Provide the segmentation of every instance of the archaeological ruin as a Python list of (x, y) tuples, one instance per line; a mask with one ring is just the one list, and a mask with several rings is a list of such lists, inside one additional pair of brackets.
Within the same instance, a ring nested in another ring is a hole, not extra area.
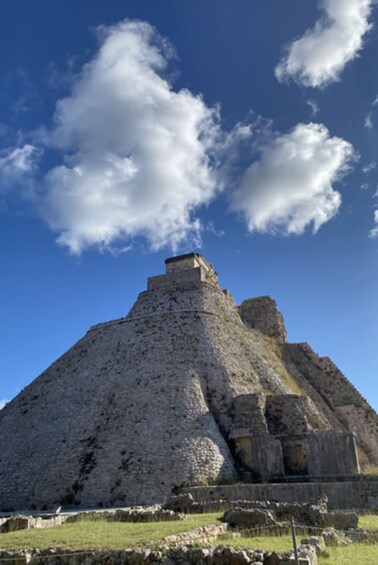
[(247, 299), (238, 307), (228, 290), (221, 290), (213, 267), (199, 254), (191, 253), (166, 260), (166, 273), (148, 278), (147, 290), (142, 292), (126, 317), (97, 325), (89, 329), (86, 335), (0, 411), (0, 510), (7, 512), (22, 509), (51, 509), (58, 505), (66, 507), (115, 507), (163, 503), (174, 493), (190, 492), (201, 501), (219, 491), (221, 497), (268, 497), (272, 500), (303, 501), (313, 492), (317, 497), (327, 493), (332, 505), (349, 507), (342, 499), (348, 489), (356, 499), (348, 505), (378, 506), (378, 480), (367, 480), (362, 471), (368, 466), (378, 465), (378, 415), (328, 357), (319, 357), (307, 343), (287, 343), (284, 320), (273, 299), (267, 296)]

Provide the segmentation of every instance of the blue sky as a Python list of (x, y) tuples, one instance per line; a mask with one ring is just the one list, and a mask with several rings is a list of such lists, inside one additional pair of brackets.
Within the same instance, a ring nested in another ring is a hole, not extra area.
[(96, 323), (126, 315), (149, 276), (163, 272), (166, 256), (198, 250), (216, 266), (223, 288), (229, 288), (238, 303), (249, 297), (268, 294), (275, 298), (285, 318), (290, 342), (307, 341), (320, 355), (329, 355), (374, 407), (378, 408), (377, 368), (378, 182), (377, 128), (378, 124), (377, 9), (371, 0), (366, 0), (312, 0), (237, 0), (134, 0), (63, 0), (3, 0), (0, 5), (1, 46), (0, 77), (0, 161), (1, 331), (0, 402), (11, 399)]

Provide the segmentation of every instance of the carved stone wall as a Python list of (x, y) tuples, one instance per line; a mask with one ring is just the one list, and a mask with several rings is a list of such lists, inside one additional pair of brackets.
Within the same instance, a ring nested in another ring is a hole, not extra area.
[(296, 395), (266, 395), (258, 393), (237, 397), (234, 401), (234, 424), (230, 437), (234, 443), (236, 456), (243, 467), (250, 471), (253, 479), (272, 480), (285, 476), (310, 476), (314, 477), (337, 476), (343, 477), (359, 473), (359, 465), (354, 435), (330, 430), (324, 418), (320, 415), (312, 401), (308, 397)]

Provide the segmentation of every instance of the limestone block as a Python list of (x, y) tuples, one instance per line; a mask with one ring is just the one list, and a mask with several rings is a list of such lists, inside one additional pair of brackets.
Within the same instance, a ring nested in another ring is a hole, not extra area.
[(301, 475), (303, 476), (308, 474), (308, 451), (307, 434), (302, 435), (286, 436), (281, 438), (285, 474), (289, 475)]
[(8, 518), (1, 526), (0, 531), (2, 533), (8, 533), (31, 528), (30, 527), (30, 518), (26, 516), (16, 516)]
[(353, 433), (344, 432), (344, 433), (332, 431), (314, 431), (307, 434), (307, 447), (308, 445), (307, 459), (308, 473), (312, 476), (325, 476), (329, 475), (338, 476), (342, 476), (355, 475), (359, 473), (359, 465), (355, 439)]
[(260, 478), (264, 480), (282, 477), (284, 473), (283, 455), (282, 448), (280, 441), (268, 435), (257, 436), (251, 435), (246, 436), (234, 437), (235, 449), (237, 455), (247, 469), (251, 471), (256, 478)]
[(312, 429), (327, 429), (327, 423), (321, 416), (312, 400), (308, 396), (293, 394), (272, 394), (266, 396), (266, 417), (269, 430), (272, 435), (294, 435), (303, 434)]
[(257, 435), (268, 434), (268, 428), (265, 416), (266, 400), (266, 395), (262, 393), (256, 393), (254, 394), (246, 394), (237, 396), (234, 400), (234, 416), (233, 427), (236, 429), (243, 429), (250, 430), (250, 433)]
[(174, 511), (175, 512), (182, 512), (187, 513), (191, 511), (192, 507), (196, 504), (193, 497), (190, 493), (184, 493), (176, 495), (172, 495), (165, 504), (164, 507), (165, 509)]
[(278, 524), (273, 515), (270, 511), (261, 509), (249, 509), (235, 508), (237, 509), (230, 510), (224, 513), (222, 520), (227, 523), (232, 527), (237, 527), (242, 529), (276, 525)]
[(278, 310), (276, 302), (270, 296), (263, 296), (243, 301), (239, 308), (240, 315), (244, 323), (266, 335), (274, 338), (281, 342), (285, 342), (287, 333), (282, 315)]

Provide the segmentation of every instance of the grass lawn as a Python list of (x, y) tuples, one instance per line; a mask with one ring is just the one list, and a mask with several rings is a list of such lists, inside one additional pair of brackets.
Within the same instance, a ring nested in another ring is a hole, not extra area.
[[(203, 525), (215, 523), (219, 520), (220, 513), (189, 515), (186, 521), (139, 523), (126, 523), (84, 520), (77, 523), (63, 525), (52, 528), (27, 530), (0, 535), (0, 549), (21, 549), (58, 547), (66, 550), (71, 549), (83, 550), (91, 548), (119, 550), (152, 544), (169, 535), (176, 534)], [(369, 545), (356, 543), (346, 547), (336, 548), (329, 548), (330, 558), (326, 559), (319, 559), (319, 565), (378, 565), (378, 545)], [(249, 538), (228, 538), (219, 540), (219, 544), (267, 551), (283, 551), (291, 549), (292, 543), (290, 534), (281, 536), (265, 536)], [(370, 528), (378, 528), (378, 516), (372, 515), (360, 516), (359, 527)]]
[(378, 529), (378, 515), (361, 515), (360, 517), (359, 515), (358, 525), (360, 528), (369, 529)]
[(293, 548), (291, 535), (285, 535), (281, 536), (263, 536), (247, 538), (223, 538), (220, 543), (236, 547), (241, 547), (247, 549), (258, 549), (262, 551), (275, 551), (280, 552), (289, 550)]
[(134, 547), (152, 543), (169, 535), (173, 535), (199, 526), (217, 523), (220, 513), (211, 513), (207, 514), (190, 514), (186, 520), (180, 521), (141, 523), (127, 523), (83, 520), (72, 524), (66, 524), (52, 528), (24, 530), (0, 535), (0, 549), (14, 549), (43, 548), (55, 547), (75, 549), (98, 548), (115, 550)]
[(345, 547), (329, 548), (330, 558), (319, 558), (318, 561), (319, 565), (377, 565), (378, 561), (378, 545), (372, 545), (360, 543), (355, 543)]

